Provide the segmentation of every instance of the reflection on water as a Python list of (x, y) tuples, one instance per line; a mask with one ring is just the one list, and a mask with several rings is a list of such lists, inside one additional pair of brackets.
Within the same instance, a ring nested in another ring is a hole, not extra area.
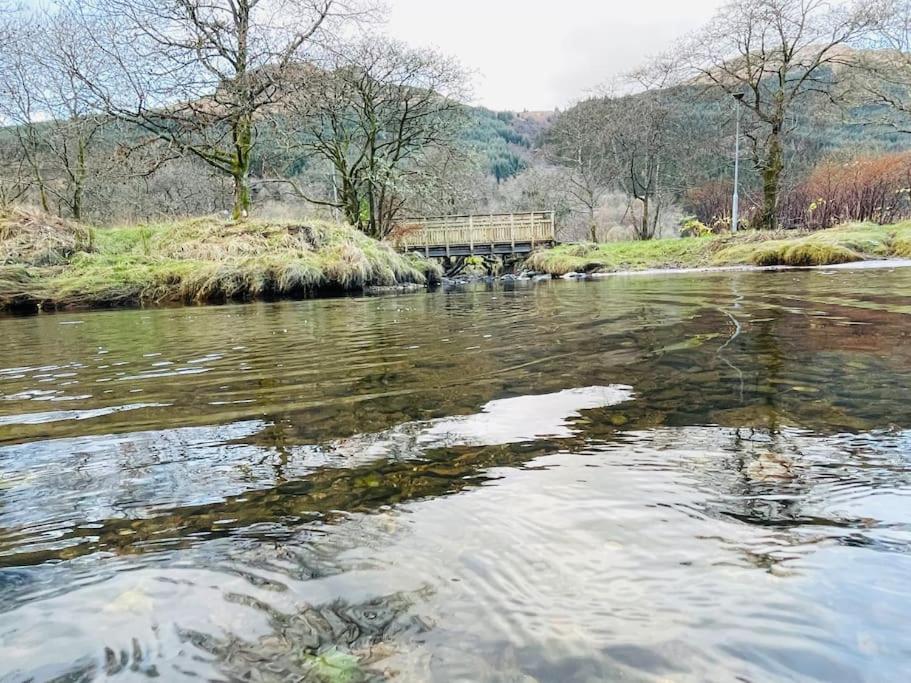
[(0, 321), (0, 680), (282, 680), (431, 680), (904, 680), (911, 649), (904, 622), (911, 609), (911, 465), (911, 343), (911, 269), (679, 275), (377, 298), (226, 307), (54, 315)]

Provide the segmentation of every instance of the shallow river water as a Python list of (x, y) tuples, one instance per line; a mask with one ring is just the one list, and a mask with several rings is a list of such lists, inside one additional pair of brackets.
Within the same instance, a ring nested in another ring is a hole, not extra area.
[(671, 681), (906, 681), (911, 666), (911, 268), (901, 269), (643, 276), (383, 297), (200, 308), (103, 312), (0, 318), (0, 681), (94, 680), (339, 681)]

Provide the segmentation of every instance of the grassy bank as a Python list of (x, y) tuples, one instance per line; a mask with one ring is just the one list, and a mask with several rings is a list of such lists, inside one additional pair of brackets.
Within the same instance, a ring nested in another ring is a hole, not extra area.
[(345, 225), (314, 221), (275, 221), (253, 220), (238, 224), (211, 217), (149, 225), (114, 228), (94, 228), (19, 210), (0, 215), (0, 310), (82, 308), (177, 303), (203, 303), (285, 297), (303, 297), (332, 292), (357, 292), (369, 287), (422, 283), (440, 274), (439, 266), (416, 256), (403, 255)]
[(533, 254), (526, 263), (528, 268), (558, 276), (573, 272), (612, 272), (636, 270), (713, 267), (743, 265), (770, 266), (797, 266), (830, 265), (870, 259), (911, 258), (911, 221), (894, 225), (849, 224), (813, 233), (778, 232), (774, 233), (752, 232), (708, 237), (596, 244), (567, 244)]

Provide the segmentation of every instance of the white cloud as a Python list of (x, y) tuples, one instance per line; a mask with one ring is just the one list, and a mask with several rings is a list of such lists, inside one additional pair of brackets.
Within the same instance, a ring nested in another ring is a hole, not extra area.
[(478, 73), (475, 89), (477, 103), (496, 109), (539, 110), (563, 107), (613, 78), (635, 67), (646, 58), (670, 47), (676, 39), (705, 22), (718, 4), (718, 0), (636, 0), (632, 2), (573, 0), (551, 2), (511, 0), (389, 0), (390, 13), (388, 32), (415, 45), (431, 45), (459, 58), (466, 66)]

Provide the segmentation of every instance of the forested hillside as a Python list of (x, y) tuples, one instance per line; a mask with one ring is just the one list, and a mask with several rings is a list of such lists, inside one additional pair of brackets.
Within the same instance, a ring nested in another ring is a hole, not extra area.
[(496, 112), (483, 108), (471, 109), (470, 123), (464, 134), (464, 139), (484, 157), (490, 174), (498, 183), (511, 178), (535, 163), (534, 152), (542, 140), (544, 134), (557, 113), (527, 112), (520, 113), (504, 111)]

